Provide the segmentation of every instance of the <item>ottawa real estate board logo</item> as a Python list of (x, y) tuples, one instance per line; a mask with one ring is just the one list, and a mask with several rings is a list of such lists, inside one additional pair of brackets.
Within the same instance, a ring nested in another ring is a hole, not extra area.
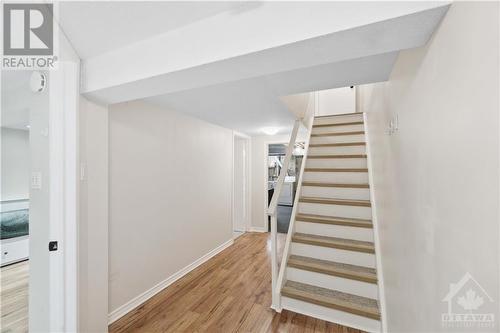
[(489, 330), (496, 327), (495, 317), (496, 305), (494, 300), (480, 284), (473, 278), (471, 274), (467, 272), (458, 282), (450, 284), (448, 294), (441, 300), (447, 304), (447, 312), (441, 314), (442, 326), (447, 328), (456, 329), (461, 328), (477, 332), (483, 329)]
[(53, 12), (53, 4), (49, 3), (3, 3), (3, 46), (2, 69), (53, 69), (58, 58), (54, 54), (54, 35)]

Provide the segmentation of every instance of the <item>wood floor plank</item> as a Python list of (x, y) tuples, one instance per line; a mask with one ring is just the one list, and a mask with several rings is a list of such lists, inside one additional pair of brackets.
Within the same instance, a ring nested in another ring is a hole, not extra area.
[(1, 268), (0, 281), (0, 302), (1, 306), (0, 310), (1, 314), (0, 319), (0, 323), (1, 333), (22, 332), (28, 332), (28, 305), (29, 297), (28, 293), (29, 273), (29, 260), (6, 266)]
[[(222, 252), (170, 286), (122, 318), (110, 325), (109, 332), (113, 333), (130, 332), (325, 332), (333, 332), (331, 324), (326, 322), (285, 310), (278, 314), (270, 309), (271, 301), (271, 287), (270, 254), (267, 250), (270, 241), (268, 233), (246, 233), (235, 240), (235, 244)], [(278, 247), (281, 253), (287, 235), (279, 234)]]

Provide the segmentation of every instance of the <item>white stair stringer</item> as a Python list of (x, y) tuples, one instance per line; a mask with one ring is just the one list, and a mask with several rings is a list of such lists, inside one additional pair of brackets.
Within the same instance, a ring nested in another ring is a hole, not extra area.
[(316, 117), (312, 125), (311, 136), (308, 140), (291, 221), (279, 278), (280, 304), (282, 308), (349, 327), (371, 332), (381, 332), (384, 326), (382, 309), (383, 295), (381, 295), (380, 276), (377, 267), (380, 261), (377, 257), (377, 238), (374, 232), (371, 179), (369, 172), (370, 165), (367, 150), (363, 113), (323, 117)]

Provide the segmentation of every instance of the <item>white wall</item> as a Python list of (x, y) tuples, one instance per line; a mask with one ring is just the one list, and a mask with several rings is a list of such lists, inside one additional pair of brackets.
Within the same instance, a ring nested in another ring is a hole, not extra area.
[(106, 332), (108, 324), (108, 113), (107, 108), (95, 104), (81, 97), (80, 102), (80, 162), (81, 168), (80, 191), (79, 253), (79, 332)]
[(109, 310), (113, 311), (138, 296), (232, 238), (231, 196), (232, 186), (232, 131), (173, 111), (163, 109), (138, 101), (109, 106), (109, 262), (110, 275), (109, 294)]
[(317, 92), (317, 109), (315, 115), (318, 116), (322, 116), (336, 114), (354, 113), (356, 111), (355, 102), (355, 88), (345, 87), (344, 88), (330, 89)]
[(8, 200), (29, 199), (30, 164), (29, 131), (16, 129), (4, 128), (0, 128), (1, 136), (1, 201)]
[[(457, 282), (467, 272), (473, 275), (495, 301), (496, 310), (489, 303), (481, 308), (485, 313), (494, 312), (498, 316), (499, 282), (499, 136), (499, 12), (498, 3), (471, 3), (455, 2), (427, 47), (401, 52), (389, 81), (361, 88), (360, 111), (366, 111), (374, 164), (375, 186), (387, 307), (389, 332), (435, 332), (447, 330), (441, 326), (441, 313), (447, 311), (446, 303), (442, 302), (449, 289), (449, 284)], [(385, 134), (389, 119), (394, 115), (399, 116), (399, 131), (391, 136)]]

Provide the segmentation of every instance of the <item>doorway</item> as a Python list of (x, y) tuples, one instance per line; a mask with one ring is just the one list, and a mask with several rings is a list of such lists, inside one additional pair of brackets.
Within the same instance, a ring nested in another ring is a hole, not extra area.
[(249, 169), (250, 163), (249, 158), (250, 154), (249, 150), (250, 138), (244, 134), (235, 133), (233, 139), (233, 196), (233, 236), (235, 238), (247, 231), (249, 225), (250, 207), (249, 201), (250, 199), (250, 178)]
[[(76, 248), (76, 163), (78, 79), (78, 68), (76, 64), (69, 65), (61, 61), (57, 70), (47, 71), (1, 70), (1, 164), (2, 168), (0, 198), (1, 294), (1, 330), (21, 332), (38, 331), (73, 331), (77, 320), (76, 303), (76, 252), (70, 252), (71, 248)], [(9, 306), (8, 312), (3, 306)]]
[[(277, 211), (277, 231), (280, 233), (287, 233), (288, 231), (295, 198), (299, 175), (301, 168), (304, 152), (304, 143), (300, 142), (295, 144), (290, 162), (278, 202)], [(274, 194), (274, 190), (286, 156), (287, 143), (271, 143), (267, 145), (267, 204), (269, 205)], [(270, 231), (270, 217), (268, 217), (268, 231)]]

